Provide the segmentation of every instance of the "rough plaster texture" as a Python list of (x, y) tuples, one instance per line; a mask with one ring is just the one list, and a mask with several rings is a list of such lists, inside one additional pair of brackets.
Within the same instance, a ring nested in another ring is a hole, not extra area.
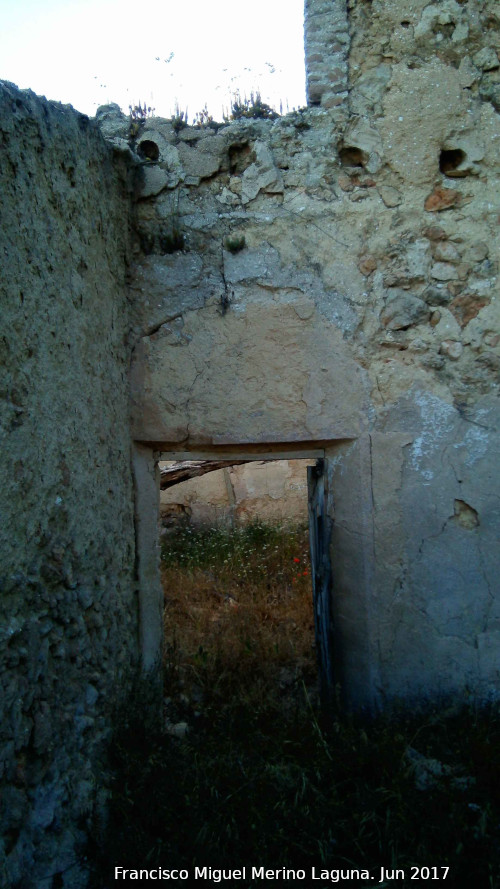
[(0, 88), (1, 180), (2, 209), (0, 231), (2, 257), (0, 359), (1, 388), (0, 655), (1, 731), (0, 739), (0, 883), (4, 886), (52, 888), (52, 874), (63, 874), (61, 886), (79, 887), (87, 881), (82, 848), (91, 819), (103, 816), (106, 794), (102, 784), (102, 757), (111, 728), (113, 706), (125, 692), (138, 655), (134, 528), (127, 393), (129, 308), (124, 286), (129, 217), (126, 182), (95, 125), (72, 110), (3, 84)]
[(258, 461), (215, 471), (199, 478), (190, 480), (160, 493), (160, 508), (166, 516), (175, 516), (171, 505), (180, 505), (186, 509), (177, 515), (184, 516), (193, 524), (238, 522), (256, 519), (308, 523), (307, 500), (307, 465), (313, 465), (315, 460), (277, 460), (265, 463)]
[(141, 592), (139, 604), (139, 626), (142, 670), (150, 682), (160, 666), (163, 632), (163, 592), (160, 575), (158, 553), (159, 479), (159, 469), (158, 456), (148, 448), (135, 444), (133, 455), (133, 466), (135, 493), (135, 515), (138, 585)]
[[(498, 263), (499, 19), (492, 3), (359, 2), (342, 3), (306, 3), (306, 60), (310, 108), (275, 121), (241, 121), (222, 126), (175, 128), (170, 120), (148, 119), (132, 144), (126, 142), (128, 121), (111, 108), (102, 111), (102, 124), (117, 146), (138, 156), (137, 249), (130, 290), (134, 294), (136, 342), (132, 372), (133, 431), (137, 439), (184, 450), (259, 443), (349, 441), (359, 456), (359, 514), (343, 494), (334, 547), (337, 579), (339, 672), (349, 695), (366, 704), (472, 689), (482, 696), (499, 695), (500, 666), (496, 652), (499, 555), (493, 540), (499, 526), (497, 473), (499, 344)], [(143, 139), (158, 144), (157, 162), (144, 158)], [(366, 653), (366, 682), (359, 683), (360, 649)], [(341, 485), (342, 465), (336, 466), (336, 486)], [(332, 94), (343, 97), (339, 105), (330, 104)], [(332, 33), (343, 35), (333, 49)]]
[[(155, 664), (160, 640), (153, 523), (141, 515), (156, 502), (154, 450), (215, 453), (245, 448), (261, 455), (302, 447), (324, 452), (334, 498), (333, 564), (336, 673), (347, 701), (358, 708), (452, 694), (499, 698), (500, 682), (498, 427), (500, 350), (498, 264), (500, 102), (499, 17), (493, 2), (375, 0), (343, 3), (308, 0), (305, 31), (309, 108), (274, 121), (243, 121), (221, 126), (178, 128), (170, 121), (149, 119), (137, 128), (113, 105), (101, 110), (97, 119), (114, 155), (83, 116), (7, 86), (1, 90), (3, 271), (1, 548), (2, 604), (2, 878), (7, 886), (28, 883), (47, 889), (55, 872), (72, 888), (85, 882), (77, 851), (87, 820), (104, 807), (96, 768), (111, 725), (112, 693), (125, 690), (142, 642), (145, 661)], [(129, 210), (124, 175), (130, 165), (136, 169), (134, 263), (125, 291)], [(144, 498), (137, 497), (138, 576), (154, 584), (141, 592), (142, 627), (138, 634), (131, 439), (136, 480), (145, 479)], [(128, 426), (129, 351), (133, 346)]]

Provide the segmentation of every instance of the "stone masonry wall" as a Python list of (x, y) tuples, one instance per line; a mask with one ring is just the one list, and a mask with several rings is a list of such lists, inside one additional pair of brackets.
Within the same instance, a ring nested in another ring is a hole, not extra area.
[[(372, 678), (357, 703), (381, 704), (395, 698), (461, 693), (467, 688), (484, 698), (500, 693), (500, 640), (498, 450), (500, 342), (498, 288), (499, 146), (499, 21), (494, 3), (374, 2), (349, 3), (348, 89), (340, 107), (323, 103), (325, 78), (314, 65), (338, 66), (331, 33), (347, 34), (338, 3), (309, 3), (306, 33), (310, 102), (321, 104), (274, 121), (241, 121), (207, 127), (182, 127), (165, 120), (149, 118), (129, 145), (127, 118), (111, 106), (100, 113), (103, 130), (116, 146), (134, 154), (139, 165), (136, 260), (131, 286), (137, 311), (132, 383), (134, 437), (174, 451), (247, 443), (351, 440), (334, 465), (343, 499), (337, 505), (334, 575), (340, 655), (354, 683), (360, 643), (359, 614), (364, 614), (363, 655)], [(345, 460), (359, 467), (362, 532), (353, 528), (357, 516), (341, 477)], [(353, 584), (353, 566), (363, 565), (362, 583)]]
[(306, 94), (308, 105), (320, 105), (326, 109), (341, 109), (345, 106), (348, 90), (349, 24), (346, 0), (305, 0), (304, 9), (305, 19), (304, 24), (306, 79)]
[(137, 609), (134, 564), (135, 553), (127, 390), (129, 309), (125, 288), (129, 218), (125, 168), (117, 164), (94, 124), (68, 106), (53, 104), (3, 82), (0, 87), (1, 293), (0, 372), (1, 376), (0, 665), (1, 722), (0, 742), (0, 884), (7, 887), (83, 886), (88, 875), (82, 858), (87, 826), (104, 813), (106, 794), (102, 782), (102, 753), (110, 732), (114, 704), (125, 694), (137, 661)]
[[(500, 330), (498, 288), (500, 21), (493, 1), (353, 0), (347, 3), (307, 0), (305, 33), (309, 108), (280, 118), (190, 128), (154, 117), (134, 127), (115, 105), (102, 108), (97, 119), (114, 152), (85, 116), (2, 83), (0, 93), (2, 298), (1, 365), (0, 686), (2, 697), (0, 878), (6, 886), (79, 889), (87, 879), (82, 849), (89, 823), (104, 814), (106, 793), (99, 771), (116, 701), (126, 694), (138, 662), (138, 610), (130, 442), (143, 443), (137, 461), (154, 502), (154, 454), (257, 447), (296, 452), (296, 443), (325, 445), (335, 504), (333, 567), (336, 656), (341, 684), (353, 706), (381, 707), (393, 700), (472, 694), (483, 700), (500, 695), (499, 410)], [(151, 664), (161, 635), (159, 598), (142, 599), (142, 638), (152, 637)], [(155, 574), (154, 518), (136, 523), (151, 560), (138, 571), (148, 581)], [(127, 171), (135, 164), (135, 235), (130, 244)]]

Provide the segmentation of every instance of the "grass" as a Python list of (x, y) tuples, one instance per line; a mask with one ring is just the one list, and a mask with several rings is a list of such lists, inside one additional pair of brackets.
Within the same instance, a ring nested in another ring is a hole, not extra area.
[(203, 713), (216, 712), (219, 718), (226, 707), (259, 706), (273, 698), (290, 705), (292, 686), (296, 694), (303, 680), (310, 688), (310, 694), (315, 695), (316, 671), (310, 573), (307, 532), (303, 529), (282, 528), (257, 522), (233, 529), (221, 528), (196, 530), (188, 527), (181, 530), (163, 547), (162, 574), (165, 593), (165, 664), (167, 685), (174, 697), (176, 692), (182, 692), (202, 705)]
[[(307, 539), (304, 529), (279, 528), (258, 523), (232, 531), (182, 529), (163, 546), (162, 568), (165, 590), (165, 620), (166, 732), (145, 726), (139, 706), (125, 718), (113, 744), (114, 782), (111, 817), (105, 841), (105, 859), (94, 885), (104, 887), (113, 863), (131, 867), (236, 868), (246, 866), (305, 868), (368, 869), (373, 880), (352, 882), (354, 886), (394, 884), (379, 882), (380, 867), (404, 869), (406, 879), (393, 885), (417, 886), (426, 880), (411, 880), (411, 867), (450, 867), (446, 886), (500, 887), (500, 714), (493, 708), (429, 709), (417, 715), (409, 712), (363, 721), (343, 716), (325, 726), (318, 710)], [(268, 885), (249, 879), (225, 885)], [(279, 885), (309, 885), (309, 880), (300, 883), (279, 879)], [(183, 737), (174, 736), (184, 722), (189, 728)], [(332, 885), (330, 879), (312, 885)]]

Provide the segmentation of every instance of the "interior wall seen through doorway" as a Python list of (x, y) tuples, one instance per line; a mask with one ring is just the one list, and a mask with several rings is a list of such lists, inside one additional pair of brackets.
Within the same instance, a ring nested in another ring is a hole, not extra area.
[[(332, 563), (332, 610), (335, 670), (343, 697), (350, 706), (372, 708), (376, 705), (375, 661), (372, 656), (373, 641), (370, 637), (368, 617), (371, 605), (373, 566), (372, 520), (369, 493), (371, 489), (369, 447), (366, 442), (351, 442), (339, 441), (318, 447), (313, 443), (300, 454), (312, 460), (323, 458), (331, 496), (328, 509), (334, 511), (330, 552)], [(141, 638), (143, 669), (147, 674), (160, 663), (162, 650), (162, 592), (159, 568), (158, 520), (160, 498), (158, 465), (160, 453), (144, 445), (136, 445), (134, 455), (138, 564), (140, 591)], [(245, 457), (256, 459), (277, 455), (272, 449), (267, 455), (260, 444), (254, 451), (245, 445)], [(186, 458), (186, 454), (162, 452), (161, 457)], [(288, 453), (281, 451), (278, 456), (285, 459)], [(223, 456), (231, 459), (229, 448)], [(201, 455), (192, 453), (193, 459)], [(298, 456), (292, 451), (288, 456)]]

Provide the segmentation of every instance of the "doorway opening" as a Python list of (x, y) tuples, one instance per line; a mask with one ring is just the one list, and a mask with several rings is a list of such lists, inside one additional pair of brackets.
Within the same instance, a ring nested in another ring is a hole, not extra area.
[(328, 514), (323, 457), (302, 457), (298, 459), (241, 459), (233, 461), (160, 461), (161, 482), (160, 517), (161, 574), (165, 599), (164, 648), (166, 683), (172, 692), (170, 704), (173, 732), (182, 731), (183, 717), (198, 706), (198, 715), (207, 711), (207, 700), (220, 709), (232, 699), (258, 710), (263, 698), (289, 707), (330, 703), (333, 695), (330, 546), (332, 516)]
[(325, 643), (320, 649), (322, 686), (327, 692), (334, 687), (340, 704), (354, 710), (375, 710), (378, 702), (378, 673), (372, 616), (375, 569), (371, 439), (367, 434), (356, 439), (346, 438), (251, 444), (221, 444), (189, 450), (165, 442), (135, 441), (133, 453), (133, 465), (135, 492), (136, 566), (139, 597), (139, 638), (143, 675), (153, 682), (159, 677), (164, 641), (163, 621), (164, 597), (160, 575), (158, 520), (159, 508), (159, 461), (190, 461), (223, 460), (229, 463), (271, 460), (309, 459), (322, 462), (310, 467), (309, 494), (309, 524), (318, 538), (311, 573), (314, 588), (316, 641), (326, 638), (317, 625), (329, 627)]

